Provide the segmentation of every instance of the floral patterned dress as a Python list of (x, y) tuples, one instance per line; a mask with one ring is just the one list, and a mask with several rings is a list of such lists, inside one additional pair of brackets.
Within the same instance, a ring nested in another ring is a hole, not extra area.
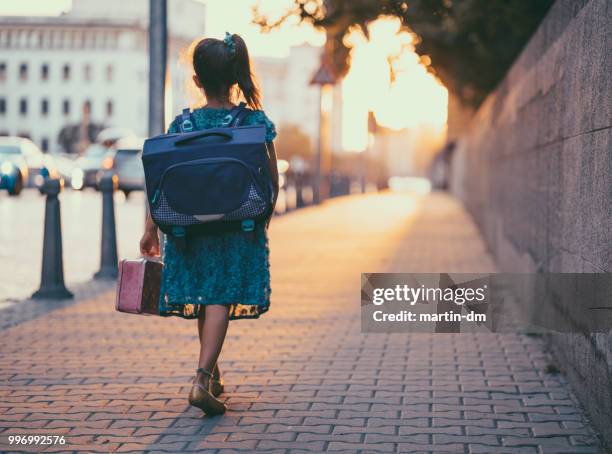
[[(269, 252), (267, 233), (264, 224), (258, 224), (253, 234), (237, 231), (187, 237), (187, 248), (179, 248), (171, 236), (166, 237), (163, 255), (164, 266), (160, 296), (160, 315), (165, 316), (177, 316), (190, 319), (197, 318), (202, 306), (209, 304), (220, 304), (230, 306), (230, 319), (257, 318), (269, 309), (271, 289), (270, 285)], [(199, 130), (220, 127), (229, 110), (225, 109), (201, 108), (193, 111), (194, 129)], [(266, 142), (272, 142), (276, 135), (275, 126), (267, 117), (263, 111), (253, 111), (241, 121), (243, 125), (262, 124), (266, 126)], [(169, 133), (177, 133), (179, 129), (175, 119), (169, 129)]]

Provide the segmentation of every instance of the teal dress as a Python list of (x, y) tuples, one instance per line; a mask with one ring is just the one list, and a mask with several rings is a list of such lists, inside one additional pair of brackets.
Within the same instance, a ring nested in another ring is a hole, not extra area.
[[(179, 248), (172, 237), (166, 236), (163, 255), (164, 267), (162, 278), (160, 297), (160, 315), (165, 316), (177, 316), (190, 319), (197, 318), (204, 305), (213, 304), (229, 305), (230, 319), (257, 318), (269, 309), (271, 289), (270, 285), (269, 252), (267, 233), (264, 224), (257, 224), (254, 234), (236, 231), (189, 237), (186, 248)], [(194, 129), (199, 130), (222, 126), (223, 119), (229, 113), (229, 109), (200, 108), (193, 111)], [(276, 135), (275, 126), (267, 117), (263, 111), (253, 111), (243, 120), (242, 125), (262, 124), (266, 126), (266, 142), (272, 142)], [(179, 129), (175, 119), (169, 129), (169, 133), (177, 133)]]

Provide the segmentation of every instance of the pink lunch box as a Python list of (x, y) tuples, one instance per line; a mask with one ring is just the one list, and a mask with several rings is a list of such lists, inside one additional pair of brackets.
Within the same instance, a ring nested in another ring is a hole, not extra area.
[(159, 298), (163, 263), (156, 261), (143, 258), (135, 260), (124, 260), (120, 261), (116, 295), (115, 307), (117, 311), (135, 314), (140, 314), (159, 315)]

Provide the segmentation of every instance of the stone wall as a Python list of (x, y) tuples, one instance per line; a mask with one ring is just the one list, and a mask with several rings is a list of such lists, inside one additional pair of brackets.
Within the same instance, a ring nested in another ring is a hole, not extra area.
[[(517, 272), (612, 272), (612, 0), (557, 0), (503, 81), (479, 108), (462, 138), (454, 157), (451, 188), (464, 202), (479, 226), (501, 270)], [(612, 332), (598, 335), (550, 335), (550, 344), (582, 403), (608, 442), (612, 446)]]

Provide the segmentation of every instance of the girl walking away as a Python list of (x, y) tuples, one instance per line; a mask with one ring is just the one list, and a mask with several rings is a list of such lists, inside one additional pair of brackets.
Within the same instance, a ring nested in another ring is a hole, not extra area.
[[(217, 398), (223, 391), (223, 380), (217, 363), (224, 341), (230, 319), (257, 318), (269, 309), (270, 297), (269, 249), (267, 235), (268, 221), (255, 224), (255, 231), (248, 235), (238, 230), (190, 236), (185, 244), (180, 244), (171, 236), (167, 236), (164, 249), (164, 267), (160, 296), (160, 315), (197, 319), (200, 348), (198, 364), (188, 402), (211, 415), (225, 413), (226, 405)], [(274, 193), (274, 205), (278, 194), (278, 172), (273, 140), (276, 134), (274, 125), (261, 109), (260, 95), (252, 74), (246, 44), (239, 35), (227, 33), (224, 40), (208, 38), (200, 40), (193, 53), (194, 82), (204, 93), (208, 104), (192, 112), (193, 130), (222, 127), (241, 95), (251, 109), (243, 119), (241, 125), (265, 125), (270, 172)], [(159, 255), (159, 233), (157, 227), (149, 215), (146, 225), (146, 230), (140, 242), (141, 254), (151, 256)], [(169, 133), (178, 133), (180, 129), (177, 118), (169, 127)]]

